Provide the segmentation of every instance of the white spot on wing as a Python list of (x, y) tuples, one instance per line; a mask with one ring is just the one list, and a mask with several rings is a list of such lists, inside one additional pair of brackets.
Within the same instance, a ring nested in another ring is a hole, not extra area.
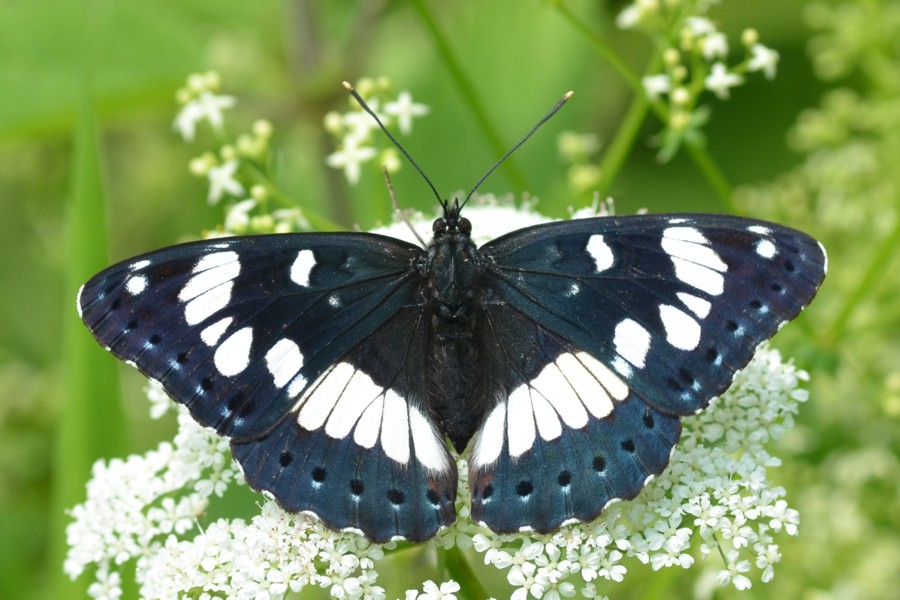
[(266, 353), (265, 358), (266, 364), (269, 371), (273, 377), (273, 382), (276, 388), (282, 388), (295, 377), (303, 365), (303, 356), (297, 344), (291, 340), (285, 338), (280, 340)]
[(373, 448), (378, 439), (382, 420), (382, 414), (384, 406), (384, 396), (378, 396), (378, 398), (370, 404), (363, 414), (354, 430), (354, 441), (360, 446), (366, 448)]
[(227, 282), (231, 281), (239, 275), (241, 269), (237, 253), (228, 251), (209, 254), (203, 257), (198, 261), (193, 270), (194, 275), (179, 293), (179, 300), (186, 302), (203, 294)]
[(824, 262), (823, 267), (823, 272), (827, 274), (828, 268), (828, 256), (826, 250), (824, 246), (821, 242), (817, 242), (818, 245), (822, 253)]
[(770, 241), (765, 239), (761, 239), (756, 245), (756, 253), (765, 258), (770, 259), (774, 257), (778, 252), (776, 246)]
[(234, 332), (219, 345), (214, 354), (214, 363), (217, 369), (222, 375), (230, 377), (239, 374), (248, 366), (251, 346), (253, 338), (253, 332), (251, 327), (245, 327)]
[(724, 289), (724, 278), (721, 273), (727, 272), (727, 266), (713, 249), (708, 246), (708, 242), (699, 230), (689, 227), (670, 227), (664, 231), (661, 246), (670, 257), (675, 268), (676, 277), (695, 288), (703, 290), (712, 295), (720, 295)]
[(449, 471), (449, 463), (445, 445), (436, 432), (432, 423), (423, 416), (421, 412), (411, 405), (409, 411), (409, 426), (412, 434), (415, 458), (426, 468), (436, 471)]
[(369, 376), (362, 371), (356, 370), (352, 375), (341, 393), (334, 408), (331, 412), (325, 427), (326, 434), (335, 439), (340, 439), (346, 437), (356, 424), (367, 407), (378, 398), (383, 395), (383, 389), (375, 384)]
[(136, 275), (128, 278), (125, 285), (126, 289), (131, 296), (136, 296), (143, 292), (147, 288), (148, 282), (146, 276)]
[(128, 268), (132, 273), (143, 269), (150, 265), (152, 261), (144, 259), (146, 260), (141, 260), (134, 263)]
[(595, 262), (596, 272), (601, 272), (610, 268), (614, 263), (614, 256), (612, 250), (604, 240), (602, 235), (597, 234), (590, 236), (587, 246), (587, 250)]
[[(530, 386), (536, 390), (554, 409), (568, 426), (574, 428), (582, 428), (588, 423), (586, 408), (567, 380), (567, 375), (561, 371), (559, 366), (555, 363), (550, 363), (530, 382)], [(541, 416), (537, 414), (537, 404), (534, 405), (539, 426)], [(532, 394), (533, 402), (536, 395)]]
[(615, 327), (614, 343), (616, 351), (619, 355), (633, 365), (643, 369), (651, 340), (649, 332), (634, 320), (626, 318)]
[(304, 249), (299, 252), (291, 268), (290, 277), (296, 283), (304, 287), (309, 286), (309, 279), (311, 271), (316, 263), (312, 250)]
[(565, 388), (570, 388), (579, 400), (595, 418), (602, 418), (612, 411), (613, 405), (611, 398), (605, 389), (576, 356), (570, 353), (566, 353), (559, 356), (556, 360), (556, 364), (565, 381)]
[(578, 352), (576, 355), (577, 360), (589, 370), (591, 374), (604, 388), (614, 399), (623, 400), (629, 395), (630, 391), (626, 383), (605, 365), (590, 355), (584, 352)]
[(211, 347), (217, 344), (221, 337), (225, 332), (233, 320), (233, 317), (226, 317), (204, 328), (200, 335), (201, 339), (206, 345)]
[(307, 379), (301, 376), (297, 376), (292, 380), (288, 386), (287, 391), (289, 397), (291, 398), (295, 397), (301, 393), (304, 389), (308, 383)]
[(229, 304), (233, 287), (233, 281), (240, 273), (240, 266), (237, 253), (229, 251), (209, 254), (205, 255), (198, 261), (193, 270), (194, 275), (185, 285), (179, 293), (179, 300), (187, 303), (185, 307), (185, 320), (190, 325), (198, 324)]
[(79, 318), (83, 318), (83, 312), (81, 299), (84, 289), (84, 283), (79, 289), (77, 295), (76, 302), (76, 306)]
[(398, 463), (405, 464), (410, 460), (410, 434), (406, 401), (392, 390), (388, 390), (384, 397), (384, 408), (380, 438), (382, 447), (386, 455)]
[(562, 426), (556, 412), (545, 397), (534, 390), (530, 395), (534, 414), (538, 432), (542, 439), (549, 441), (559, 438), (562, 432)]
[(694, 295), (682, 292), (678, 292), (677, 296), (684, 304), (689, 309), (698, 317), (702, 319), (707, 317), (711, 309), (711, 303), (704, 299)]
[(334, 408), (355, 371), (353, 367), (347, 363), (339, 363), (322, 375), (310, 388), (297, 403), (300, 408), (298, 416), (298, 422), (300, 426), (310, 431), (320, 428), (325, 422), (328, 416)]
[(507, 433), (509, 440), (508, 446), (509, 454), (514, 458), (518, 457), (531, 448), (535, 440), (536, 432), (533, 411), (530, 396), (525, 386), (521, 386), (510, 394), (508, 401), (507, 420)]
[(473, 450), (473, 462), (478, 466), (484, 466), (494, 463), (500, 456), (504, 440), (504, 427), (506, 423), (506, 403), (501, 401), (490, 412), (477, 434)]
[(213, 315), (220, 310), (226, 307), (230, 301), (233, 282), (229, 281), (214, 288), (194, 298), (187, 303), (185, 307), (185, 319), (188, 325), (195, 325), (200, 323)]
[(661, 319), (665, 328), (667, 340), (672, 346), (684, 350), (694, 350), (699, 344), (701, 333), (701, 329), (699, 323), (688, 314), (671, 305), (660, 305), (659, 309)]
[(767, 235), (771, 234), (771, 230), (767, 227), (759, 225), (754, 225), (747, 227), (748, 231), (762, 235)]
[(718, 272), (695, 263), (678, 257), (672, 256), (672, 261), (674, 265), (676, 277), (691, 286), (706, 292), (711, 295), (717, 296), (722, 294), (724, 290), (724, 277)]

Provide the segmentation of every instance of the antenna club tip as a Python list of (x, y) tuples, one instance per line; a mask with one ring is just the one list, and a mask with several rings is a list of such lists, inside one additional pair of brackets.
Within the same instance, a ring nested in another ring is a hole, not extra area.
[(353, 87), (350, 83), (346, 81), (342, 81), (342, 86), (348, 91), (353, 91), (354, 88)]
[(564, 94), (563, 99), (565, 101), (569, 100), (574, 94), (574, 93), (575, 92), (570, 90)]

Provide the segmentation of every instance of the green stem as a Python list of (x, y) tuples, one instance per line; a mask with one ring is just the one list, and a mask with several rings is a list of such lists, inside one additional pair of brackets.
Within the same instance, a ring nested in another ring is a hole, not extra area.
[(736, 207), (734, 204), (731, 186), (727, 178), (704, 146), (697, 143), (685, 143), (690, 155), (698, 169), (717, 196), (720, 203), (727, 212), (736, 212)]
[[(601, 162), (601, 178), (598, 189), (602, 197), (607, 194), (612, 183), (622, 166), (635, 142), (648, 112), (652, 111), (665, 124), (668, 120), (668, 108), (662, 103), (648, 101), (639, 76), (621, 60), (614, 50), (598, 35), (590, 29), (559, 0), (547, 0), (549, 4), (595, 47), (600, 55), (616, 70), (622, 75), (626, 82), (634, 91), (635, 95), (623, 122), (609, 146)], [(730, 212), (735, 212), (730, 183), (705, 148), (697, 144), (687, 143), (689, 155), (726, 210)], [(646, 74), (656, 73), (661, 63), (661, 49), (657, 49), (645, 70)]]
[(635, 92), (630, 106), (614, 137), (606, 149), (600, 164), (600, 179), (597, 188), (601, 198), (605, 198), (609, 193), (612, 183), (624, 164), (634, 145), (650, 108), (650, 104), (643, 91)]
[(450, 548), (439, 552), (441, 557), (443, 566), (450, 578), (457, 582), (460, 586), (459, 597), (464, 598), (481, 599), (490, 597), (490, 596), (467, 561), (462, 551), (458, 547), (454, 546)]
[[(465, 74), (459, 61), (451, 49), (446, 37), (440, 29), (433, 15), (423, 0), (410, 0), (430, 33), (433, 41), (442, 60), (489, 142), (498, 156), (502, 156), (507, 151), (507, 145), (492, 124), (483, 105), (478, 97), (474, 87)], [(521, 190), (531, 190), (527, 180), (521, 169), (517, 167), (513, 161), (507, 160), (502, 166), (506, 174), (510, 179), (515, 187)]]
[(845, 301), (833, 322), (830, 332), (830, 343), (837, 343), (844, 337), (848, 323), (859, 305), (864, 299), (870, 297), (873, 288), (879, 278), (883, 277), (885, 265), (897, 254), (900, 243), (900, 221), (898, 221), (891, 232), (883, 241), (880, 246), (872, 256), (859, 283), (853, 291), (844, 297)]

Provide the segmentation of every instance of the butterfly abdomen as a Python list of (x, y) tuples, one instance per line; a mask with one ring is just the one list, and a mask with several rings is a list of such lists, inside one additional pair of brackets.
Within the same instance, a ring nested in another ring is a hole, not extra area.
[(478, 396), (483, 387), (478, 379), (483, 371), (475, 338), (477, 327), (476, 303), (478, 294), (479, 259), (476, 247), (469, 237), (469, 232), (451, 228), (437, 231), (433, 242), (429, 247), (422, 290), (430, 315), (428, 366), (428, 399), (429, 407), (443, 433), (450, 439), (457, 451), (463, 450), (483, 418), (485, 402), (479, 402)]

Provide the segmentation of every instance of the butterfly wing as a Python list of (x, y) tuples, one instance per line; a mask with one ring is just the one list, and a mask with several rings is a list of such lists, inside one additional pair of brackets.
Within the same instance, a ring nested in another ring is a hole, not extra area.
[[(292, 234), (218, 239), (175, 246), (140, 256), (104, 270), (83, 286), (78, 300), (80, 315), (102, 345), (162, 384), (171, 397), (186, 406), (197, 421), (230, 438), (250, 486), (270, 491), (285, 508), (314, 512), (333, 528), (355, 528), (382, 542), (395, 536), (423, 539), (453, 520), (456, 470), (419, 400), (422, 354), (410, 351), (421, 342), (419, 283), (412, 263), (423, 254), (420, 248), (394, 239), (368, 234)], [(394, 510), (372, 512), (365, 505), (376, 500)], [(344, 503), (329, 495), (337, 490), (341, 486)]]
[(546, 532), (569, 520), (590, 520), (612, 499), (634, 497), (650, 476), (660, 474), (680, 433), (679, 417), (696, 412), (729, 386), (736, 371), (746, 365), (757, 347), (810, 302), (825, 275), (826, 259), (821, 245), (807, 235), (778, 225), (734, 217), (684, 214), (589, 219), (555, 223), (520, 230), (486, 244), (481, 250), (492, 273), (484, 313), (505, 350), (508, 378), (475, 438), (470, 471), (474, 518), (501, 532), (527, 527)]

